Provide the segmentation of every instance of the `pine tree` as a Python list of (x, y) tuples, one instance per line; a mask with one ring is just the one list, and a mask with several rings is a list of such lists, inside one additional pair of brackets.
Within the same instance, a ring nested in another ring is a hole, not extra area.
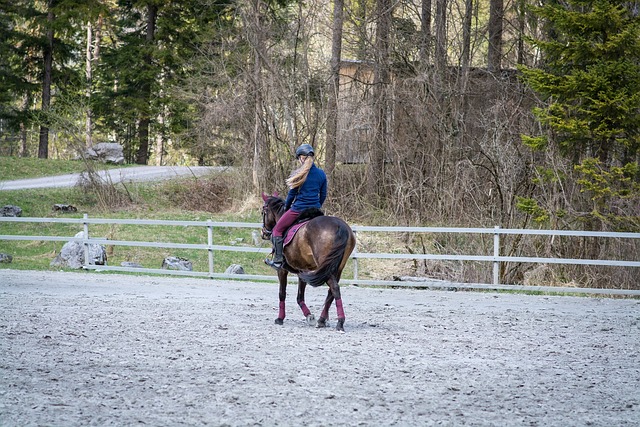
[[(523, 80), (541, 97), (543, 105), (533, 111), (547, 132), (543, 135), (523, 137), (523, 142), (536, 150), (560, 153), (572, 167), (566, 175), (554, 173), (545, 164), (539, 165), (538, 185), (560, 180), (566, 181), (562, 186), (564, 206), (556, 206), (556, 212), (550, 212), (550, 204), (544, 206), (530, 199), (521, 199), (520, 204), (523, 209), (541, 218), (560, 213), (574, 212), (573, 218), (587, 219), (591, 228), (640, 229), (640, 168), (638, 164), (640, 153), (640, 20), (637, 9), (632, 3), (613, 0), (570, 0), (561, 3), (551, 2), (534, 10), (546, 27), (547, 39), (532, 41), (544, 55), (542, 68), (521, 68)], [(582, 197), (587, 196), (585, 209), (580, 206), (580, 197), (571, 198), (565, 191), (571, 183), (576, 184)]]
[[(15, 136), (19, 131), (24, 135), (33, 117), (30, 100), (34, 98), (40, 86), (37, 83), (37, 73), (39, 69), (39, 65), (33, 52), (37, 51), (40, 45), (38, 39), (28, 32), (26, 23), (30, 17), (36, 14), (35, 9), (27, 1), (0, 0), (0, 118), (3, 122), (4, 133), (1, 137)], [(26, 156), (26, 149), (23, 141), (22, 154)]]

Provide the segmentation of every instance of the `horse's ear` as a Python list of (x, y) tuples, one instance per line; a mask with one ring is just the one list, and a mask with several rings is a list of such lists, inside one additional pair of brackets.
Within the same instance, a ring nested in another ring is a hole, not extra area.
[(273, 197), (279, 197), (279, 195), (277, 191), (276, 190), (273, 194)]
[(262, 198), (264, 202), (265, 200), (265, 203), (268, 199), (267, 193), (266, 195), (263, 191), (262, 193)]

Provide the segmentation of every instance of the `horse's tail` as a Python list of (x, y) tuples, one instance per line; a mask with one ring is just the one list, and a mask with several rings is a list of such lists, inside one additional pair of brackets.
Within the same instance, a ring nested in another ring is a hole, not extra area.
[(348, 226), (344, 227), (339, 227), (337, 231), (332, 249), (330, 253), (318, 267), (316, 270), (298, 273), (298, 277), (312, 286), (315, 287), (322, 285), (333, 275), (338, 274), (351, 234), (351, 229)]

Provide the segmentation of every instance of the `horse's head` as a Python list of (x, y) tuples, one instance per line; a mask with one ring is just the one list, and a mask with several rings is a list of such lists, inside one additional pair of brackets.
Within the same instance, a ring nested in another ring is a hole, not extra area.
[(262, 209), (262, 228), (261, 235), (262, 239), (267, 240), (271, 238), (273, 228), (275, 227), (277, 221), (284, 211), (284, 201), (279, 197), (277, 191), (271, 196), (269, 196), (263, 192), (262, 196), (264, 203)]

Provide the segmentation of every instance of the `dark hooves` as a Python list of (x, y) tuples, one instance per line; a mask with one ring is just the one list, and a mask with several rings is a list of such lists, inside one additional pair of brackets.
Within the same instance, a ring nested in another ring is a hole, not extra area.
[(321, 317), (317, 320), (316, 324), (316, 328), (324, 328), (327, 326), (326, 323), (326, 319), (325, 319), (322, 317)]
[(339, 319), (336, 326), (336, 331), (340, 332), (344, 332), (344, 323), (345, 319)]
[(275, 318), (275, 324), (279, 325), (283, 325), (283, 321), (284, 319), (277, 318), (276, 320)]

